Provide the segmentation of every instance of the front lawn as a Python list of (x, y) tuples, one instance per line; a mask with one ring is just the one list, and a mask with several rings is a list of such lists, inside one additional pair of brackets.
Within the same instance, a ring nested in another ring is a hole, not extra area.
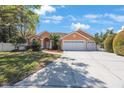
[(0, 86), (3, 85), (12, 85), (17, 82), (23, 79), (33, 73), (42, 68), (52, 61), (53, 60), (54, 60), (61, 56), (60, 55), (50, 54), (39, 52), (0, 52)]

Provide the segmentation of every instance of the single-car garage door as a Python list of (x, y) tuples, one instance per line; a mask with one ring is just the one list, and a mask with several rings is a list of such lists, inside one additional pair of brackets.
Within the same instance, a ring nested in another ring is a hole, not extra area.
[(62, 49), (65, 50), (69, 51), (70, 50), (76, 51), (77, 49), (77, 51), (82, 50), (86, 50), (86, 41), (78, 40), (72, 40), (68, 41), (63, 41), (63, 44)]
[(87, 50), (96, 50), (96, 43), (92, 41), (87, 41)]

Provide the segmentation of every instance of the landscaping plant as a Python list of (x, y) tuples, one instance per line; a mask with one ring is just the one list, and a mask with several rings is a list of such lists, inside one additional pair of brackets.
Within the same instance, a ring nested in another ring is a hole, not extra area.
[(107, 29), (106, 32), (102, 33), (104, 32), (96, 33), (94, 37), (95, 37), (95, 41), (98, 46), (99, 44), (101, 48), (104, 48), (104, 41), (109, 34), (113, 34), (113, 29), (109, 30), (111, 29)]
[(115, 54), (116, 52), (116, 54), (124, 56), (124, 29), (116, 35), (113, 42), (113, 48)]
[(104, 42), (104, 48), (106, 52), (112, 52), (113, 54), (113, 40), (115, 36), (115, 34), (112, 34), (108, 35)]
[(51, 36), (50, 34), (50, 38), (52, 41), (52, 49), (56, 50), (59, 49), (60, 44), (59, 46), (60, 43), (59, 42), (60, 36), (56, 34), (52, 34)]
[(32, 42), (32, 43), (31, 47), (33, 51), (39, 51), (40, 49), (40, 43), (36, 40), (34, 39)]

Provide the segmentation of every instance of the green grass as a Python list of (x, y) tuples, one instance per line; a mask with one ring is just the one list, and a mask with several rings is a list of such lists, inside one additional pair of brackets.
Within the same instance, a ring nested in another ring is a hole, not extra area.
[(45, 66), (53, 60), (54, 60), (61, 56), (60, 55), (56, 55), (50, 54), (39, 52), (0, 52), (0, 85), (12, 85), (17, 82), (23, 79), (31, 74), (35, 72), (39, 69)]

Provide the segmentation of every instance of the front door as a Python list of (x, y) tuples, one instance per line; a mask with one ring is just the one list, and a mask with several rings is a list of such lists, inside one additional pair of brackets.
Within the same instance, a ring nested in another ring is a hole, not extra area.
[(49, 49), (50, 44), (50, 40), (47, 38), (45, 38), (44, 41), (43, 45), (44, 43), (44, 49)]

